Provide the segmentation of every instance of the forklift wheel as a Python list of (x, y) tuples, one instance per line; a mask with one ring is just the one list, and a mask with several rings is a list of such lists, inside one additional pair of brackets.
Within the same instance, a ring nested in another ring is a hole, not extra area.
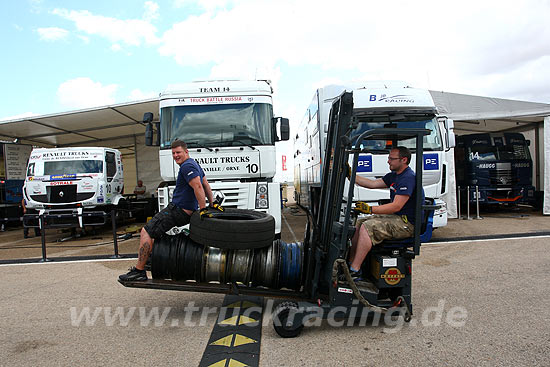
[[(301, 322), (301, 319), (299, 325), (296, 325), (297, 321), (294, 319), (298, 312), (298, 305), (293, 302), (282, 302), (276, 309), (273, 315), (273, 324), (274, 328), (278, 335), (284, 338), (292, 338), (298, 336), (302, 331), (304, 326)], [(286, 323), (290, 322), (290, 324)]]

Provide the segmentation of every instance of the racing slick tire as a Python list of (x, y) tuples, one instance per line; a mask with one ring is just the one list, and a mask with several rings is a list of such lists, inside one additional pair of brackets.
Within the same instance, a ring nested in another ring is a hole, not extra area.
[(226, 208), (223, 212), (213, 209), (209, 209), (208, 213), (212, 217), (204, 216), (201, 218), (199, 212), (195, 211), (192, 215), (190, 221), (190, 238), (194, 241), (202, 245), (226, 249), (253, 249), (266, 247), (271, 245), (274, 239), (275, 225), (275, 220), (270, 214), (252, 210), (242, 209)]

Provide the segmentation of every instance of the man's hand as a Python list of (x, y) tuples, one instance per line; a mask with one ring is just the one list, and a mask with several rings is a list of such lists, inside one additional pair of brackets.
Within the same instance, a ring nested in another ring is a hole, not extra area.
[(206, 208), (202, 208), (204, 209), (200, 209), (199, 214), (201, 219), (207, 218), (211, 218), (212, 216), (212, 214), (210, 213), (208, 213), (208, 209)]
[(368, 204), (362, 201), (359, 201), (355, 203), (355, 206), (354, 210), (361, 213), (366, 214), (372, 214), (372, 207)]
[(219, 210), (217, 211), (223, 212), (225, 210), (222, 206), (215, 202), (211, 207), (214, 209)]

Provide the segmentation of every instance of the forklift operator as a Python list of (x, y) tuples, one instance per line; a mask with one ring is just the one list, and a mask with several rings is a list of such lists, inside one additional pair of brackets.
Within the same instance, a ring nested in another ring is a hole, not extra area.
[[(372, 216), (358, 220), (356, 230), (352, 239), (352, 246), (350, 252), (350, 272), (354, 280), (361, 280), (362, 273), (361, 266), (371, 248), (385, 240), (392, 239), (402, 239), (414, 236), (415, 210), (415, 193), (416, 175), (410, 167), (411, 153), (407, 147), (399, 146), (391, 149), (388, 158), (388, 162), (391, 172), (378, 179), (369, 179), (364, 177), (356, 176), (356, 184), (369, 189), (384, 188), (390, 187), (390, 203), (377, 206), (371, 206), (364, 202), (358, 201), (355, 205), (355, 210), (365, 214), (377, 214)], [(348, 179), (351, 175), (351, 170), (348, 165)]]

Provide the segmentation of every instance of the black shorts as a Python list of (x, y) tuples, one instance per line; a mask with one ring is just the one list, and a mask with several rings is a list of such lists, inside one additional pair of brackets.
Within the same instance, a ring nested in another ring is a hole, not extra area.
[(170, 203), (167, 207), (155, 215), (144, 227), (150, 237), (157, 239), (164, 235), (168, 231), (172, 228), (176, 226), (183, 226), (190, 223), (190, 216), (182, 209)]

